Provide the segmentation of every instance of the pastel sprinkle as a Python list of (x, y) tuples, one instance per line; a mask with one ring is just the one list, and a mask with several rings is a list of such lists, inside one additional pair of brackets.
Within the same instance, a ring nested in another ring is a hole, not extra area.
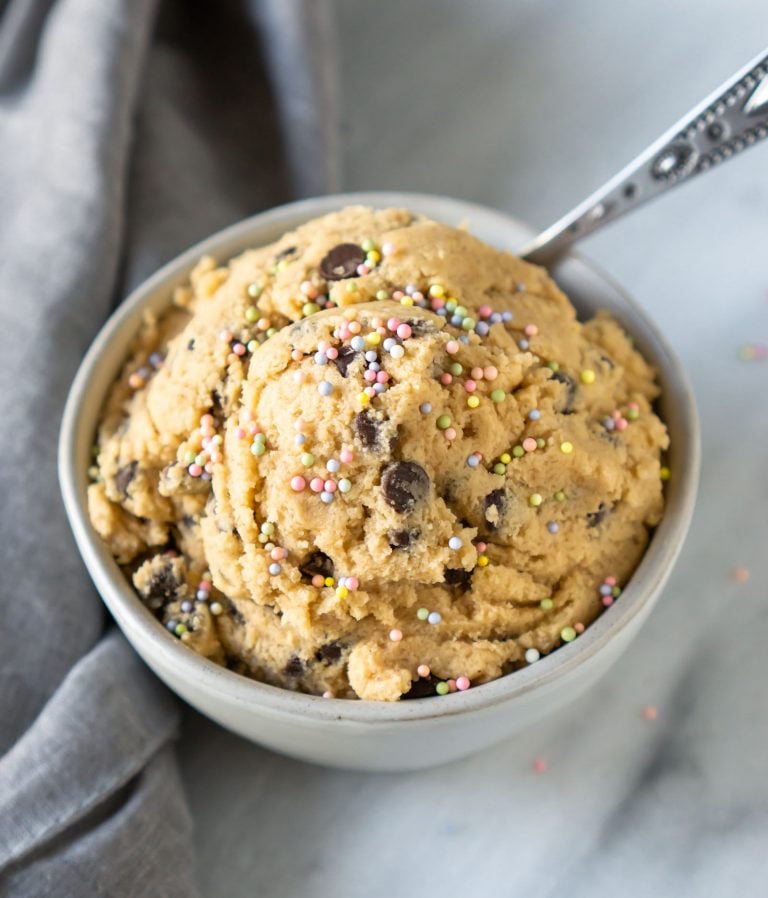
[(580, 380), (583, 384), (588, 385), (594, 383), (596, 376), (594, 370), (590, 369), (583, 369), (580, 373)]
[(432, 410), (432, 406), (429, 402), (425, 402), (420, 405), (419, 409), (422, 414), (429, 414)]
[(429, 677), (431, 671), (429, 666), (425, 664), (420, 664), (417, 669), (417, 673), (419, 677), (425, 678)]
[(429, 611), (426, 607), (422, 607), (417, 610), (416, 614), (417, 618), (421, 621), (426, 621), (429, 615)]
[(402, 640), (403, 636), (402, 631), (396, 628), (389, 631), (389, 637), (390, 641), (394, 642), (398, 642)]
[(463, 541), (458, 536), (454, 536), (449, 539), (448, 544), (449, 548), (453, 550), (457, 550), (461, 549), (463, 545)]
[(505, 392), (500, 389), (495, 389), (490, 393), (490, 397), (493, 402), (498, 404), (504, 401), (506, 396)]
[(297, 492), (300, 492), (305, 489), (306, 485), (306, 481), (304, 477), (297, 475), (292, 478), (290, 482), (291, 489)]
[(450, 690), (448, 683), (444, 682), (441, 682), (436, 685), (436, 693), (439, 695), (446, 695)]
[(334, 390), (333, 385), (329, 382), (323, 379), (318, 385), (318, 391), (321, 395), (326, 396), (330, 396)]
[(437, 428), (441, 430), (445, 430), (450, 427), (451, 423), (451, 418), (448, 414), (443, 414), (437, 417), (436, 424)]
[(307, 466), (312, 466), (315, 462), (315, 457), (311, 452), (306, 452), (301, 454), (300, 459), (302, 465)]
[(524, 656), (527, 663), (530, 664), (534, 663), (540, 659), (540, 652), (534, 647), (527, 649)]
[(528, 416), (529, 420), (534, 421), (538, 421), (541, 416), (541, 412), (537, 409), (533, 409), (528, 412)]
[(743, 583), (747, 582), (750, 578), (750, 574), (748, 569), (744, 567), (737, 567), (732, 570), (731, 575), (736, 582)]
[(543, 500), (541, 494), (535, 493), (530, 495), (528, 500), (530, 505), (533, 507), (537, 507), (540, 506)]
[(560, 631), (560, 635), (563, 641), (567, 643), (573, 641), (576, 637), (577, 633), (573, 626), (566, 626)]
[(522, 446), (525, 452), (534, 452), (537, 448), (537, 441), (533, 438), (529, 437), (523, 440)]
[(571, 454), (573, 451), (573, 444), (569, 441), (565, 441), (560, 444), (560, 449), (562, 453), (567, 454)]
[(440, 613), (436, 611), (431, 611), (427, 618), (427, 622), (432, 625), (436, 625), (442, 622), (442, 617)]
[(540, 605), (541, 609), (547, 611), (552, 609), (553, 605), (553, 600), (550, 598), (545, 598), (540, 601)]
[(456, 686), (459, 691), (465, 691), (469, 689), (471, 685), (470, 680), (465, 676), (461, 676), (456, 679)]
[(658, 716), (658, 711), (656, 707), (648, 705), (644, 707), (642, 713), (644, 719), (648, 721), (655, 721)]
[(549, 533), (554, 534), (558, 533), (560, 528), (558, 523), (554, 521), (547, 522), (547, 529)]
[(668, 481), (671, 477), (671, 470), (665, 466), (660, 467), (660, 479), (663, 481)]
[(341, 493), (348, 493), (351, 488), (351, 482), (348, 478), (343, 478), (338, 481), (338, 488)]
[(467, 406), (472, 409), (477, 408), (480, 404), (480, 398), (476, 395), (470, 395), (467, 400)]

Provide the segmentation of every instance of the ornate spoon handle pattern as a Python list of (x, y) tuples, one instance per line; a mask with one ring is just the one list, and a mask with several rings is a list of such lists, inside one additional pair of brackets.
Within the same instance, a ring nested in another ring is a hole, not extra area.
[(519, 254), (533, 263), (550, 265), (576, 241), (651, 199), (730, 158), (768, 136), (768, 51), (767, 49), (694, 108), (593, 194), (523, 247)]

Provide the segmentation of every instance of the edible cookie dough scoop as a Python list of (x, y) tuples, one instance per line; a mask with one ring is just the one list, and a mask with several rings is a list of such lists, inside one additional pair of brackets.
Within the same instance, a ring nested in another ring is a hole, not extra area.
[(578, 240), (651, 199), (730, 158), (768, 136), (768, 48), (692, 109), (631, 162), (585, 200), (521, 248), (518, 255), (531, 262), (551, 267)]

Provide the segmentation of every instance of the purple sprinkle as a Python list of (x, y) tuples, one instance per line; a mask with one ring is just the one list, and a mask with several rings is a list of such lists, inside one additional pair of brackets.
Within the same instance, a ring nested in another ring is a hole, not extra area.
[(559, 524), (554, 521), (550, 521), (547, 525), (548, 531), (552, 534), (556, 534), (559, 530)]
[(207, 601), (209, 597), (209, 592), (202, 590), (198, 590), (196, 593), (196, 598), (200, 601)]
[(420, 405), (420, 412), (423, 414), (428, 414), (432, 411), (432, 407), (430, 403), (426, 402)]
[(497, 312), (493, 312), (490, 317), (491, 324), (496, 324), (502, 322), (502, 317), (501, 313)]
[(333, 391), (333, 385), (329, 382), (323, 379), (318, 385), (318, 391), (321, 395), (326, 397), (331, 395)]
[(177, 621), (173, 620), (169, 620), (166, 624), (166, 628), (170, 631), (174, 631), (177, 625)]
[(405, 288), (405, 293), (409, 295), (409, 296), (416, 292), (417, 290), (416, 286), (412, 284), (408, 284)]
[(373, 384), (373, 388), (375, 393), (380, 394), (386, 391), (387, 387), (386, 384), (381, 383), (377, 383)]
[(606, 584), (601, 584), (599, 591), (601, 595), (606, 596), (612, 595), (613, 589), (610, 585)]
[(522, 339), (518, 341), (518, 345), (521, 350), (527, 350), (529, 347), (529, 341), (526, 339)]
[(502, 321), (505, 322), (509, 322), (513, 320), (513, 313), (510, 311), (506, 311), (502, 312)]
[(322, 491), (320, 494), (320, 498), (324, 503), (329, 504), (334, 501), (334, 493), (327, 491)]
[(488, 323), (484, 321), (481, 321), (476, 324), (475, 329), (476, 333), (481, 336), (486, 336), (489, 332), (489, 327)]

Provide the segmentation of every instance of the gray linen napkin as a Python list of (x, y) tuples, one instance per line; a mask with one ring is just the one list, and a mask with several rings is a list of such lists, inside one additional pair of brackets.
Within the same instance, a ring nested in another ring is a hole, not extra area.
[(0, 896), (196, 896), (190, 817), (178, 778), (172, 744), (178, 724), (178, 705), (110, 626), (75, 548), (58, 495), (54, 454), (62, 405), (81, 356), (115, 302), (134, 284), (192, 241), (233, 220), (290, 197), (291, 181), (304, 193), (335, 187), (334, 127), (327, 6), (312, 0), (264, 0), (260, 3), (167, 0), (158, 11), (155, 0), (0, 0), (0, 356), (2, 367), (4, 440), (0, 468), (2, 578), (0, 632)]

